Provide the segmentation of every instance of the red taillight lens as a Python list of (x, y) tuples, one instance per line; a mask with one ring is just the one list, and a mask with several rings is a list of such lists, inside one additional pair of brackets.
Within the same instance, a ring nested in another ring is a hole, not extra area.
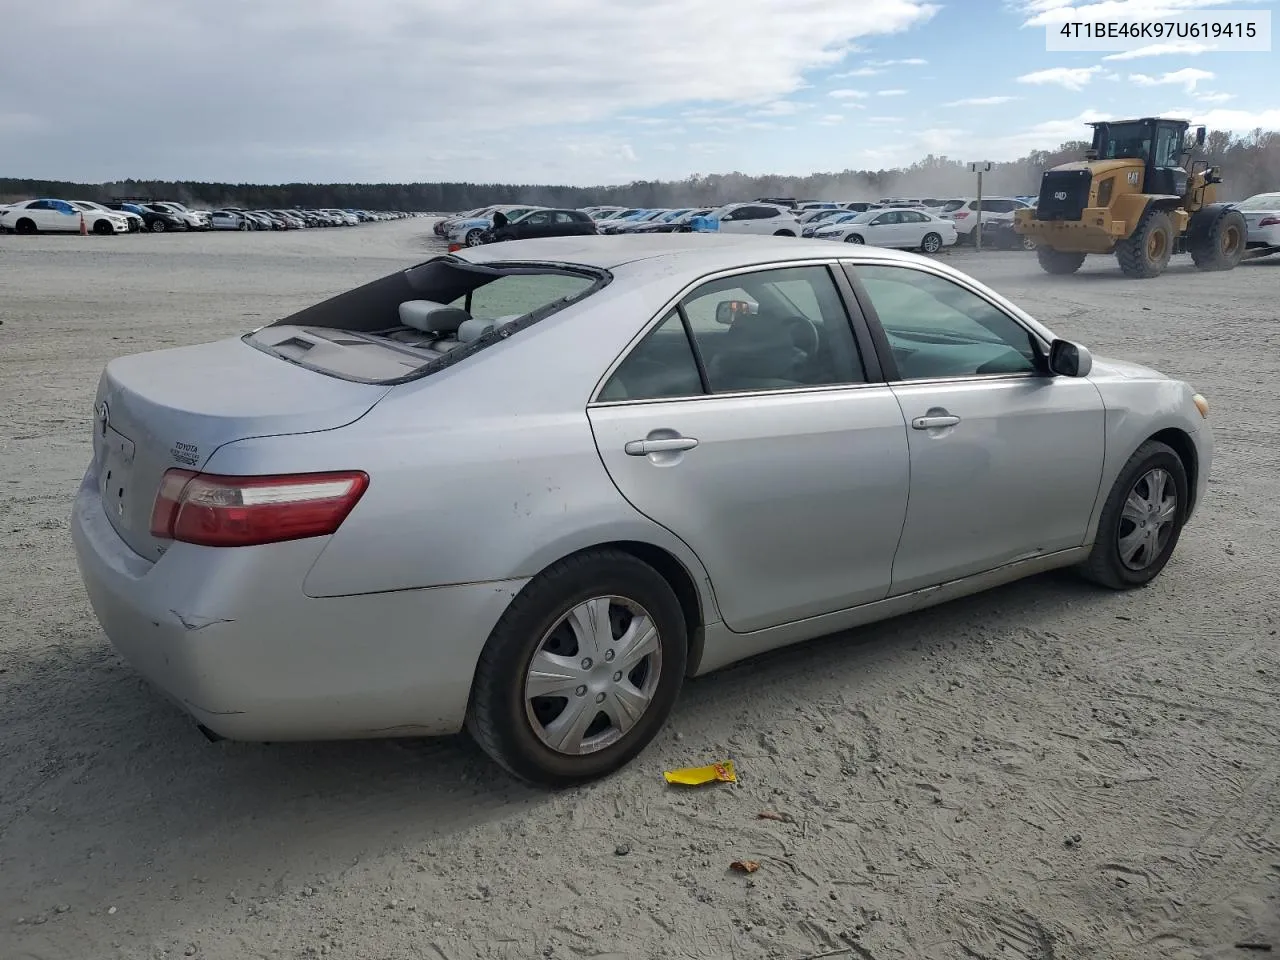
[(152, 513), (151, 535), (199, 545), (221, 547), (257, 545), (334, 534), (368, 487), (369, 477), (360, 471), (272, 476), (222, 476), (175, 469), (164, 474)]
[(958, 211), (953, 214), (955, 219), (965, 219), (970, 214), (966, 211)]
[(1272, 226), (1280, 226), (1280, 217), (1274, 216), (1268, 216), (1260, 220), (1258, 225), (1259, 227)]

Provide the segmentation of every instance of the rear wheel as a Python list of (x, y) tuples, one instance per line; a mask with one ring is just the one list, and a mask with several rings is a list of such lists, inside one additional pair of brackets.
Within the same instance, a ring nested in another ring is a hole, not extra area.
[(1189, 487), (1186, 469), (1175, 451), (1164, 443), (1152, 440), (1145, 443), (1134, 453), (1119, 474), (1104, 506), (1092, 551), (1081, 568), (1081, 573), (1092, 582), (1117, 590), (1142, 586), (1154, 580), (1168, 562), (1179, 539), (1189, 501)]
[(1123, 273), (1129, 277), (1139, 279), (1154, 278), (1164, 272), (1172, 255), (1173, 243), (1173, 232), (1171, 220), (1165, 212), (1158, 210), (1150, 210), (1144, 214), (1132, 236), (1117, 243), (1116, 256)]
[(1061, 251), (1042, 246), (1037, 246), (1036, 251), (1039, 264), (1046, 273), (1057, 275), (1067, 275), (1077, 272), (1085, 260), (1086, 254), (1081, 252)]
[(1228, 210), (1221, 213), (1203, 232), (1198, 234), (1190, 246), (1190, 253), (1196, 267), (1203, 270), (1221, 271), (1234, 269), (1241, 261), (1245, 252), (1248, 232), (1248, 226), (1243, 214), (1236, 210)]
[(941, 236), (933, 231), (924, 236), (921, 245), (921, 251), (927, 254), (935, 254), (940, 250), (943, 245)]
[(37, 229), (34, 221), (29, 218), (23, 218), (18, 220), (15, 226), (15, 233), (25, 235), (29, 235), (37, 233)]
[(485, 752), (514, 775), (539, 784), (559, 787), (598, 778), (624, 766), (654, 738), (670, 713), (683, 681), (687, 654), (686, 627), (681, 607), (668, 582), (650, 566), (623, 552), (603, 548), (583, 553), (555, 564), (528, 583), (494, 627), (478, 663), (467, 719), (468, 730)]

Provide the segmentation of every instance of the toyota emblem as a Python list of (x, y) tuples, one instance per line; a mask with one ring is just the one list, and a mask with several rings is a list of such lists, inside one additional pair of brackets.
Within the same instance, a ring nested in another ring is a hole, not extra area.
[(1054, 193), (1054, 198), (1059, 201), (1066, 201), (1068, 194), (1064, 191), (1059, 191)]
[(107, 432), (109, 421), (109, 411), (107, 403), (104, 401), (99, 406), (97, 410), (97, 420), (101, 435), (105, 437)]

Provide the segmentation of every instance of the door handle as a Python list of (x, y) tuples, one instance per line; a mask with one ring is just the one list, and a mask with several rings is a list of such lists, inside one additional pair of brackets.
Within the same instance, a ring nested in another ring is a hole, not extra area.
[(925, 430), (953, 426), (959, 423), (961, 418), (953, 415), (936, 415), (930, 416), (917, 417), (911, 421), (912, 428), (919, 430)]
[(630, 456), (646, 456), (653, 453), (682, 451), (691, 449), (697, 446), (699, 441), (695, 438), (688, 437), (658, 438), (657, 439), (635, 440), (627, 442), (624, 447), (625, 453)]

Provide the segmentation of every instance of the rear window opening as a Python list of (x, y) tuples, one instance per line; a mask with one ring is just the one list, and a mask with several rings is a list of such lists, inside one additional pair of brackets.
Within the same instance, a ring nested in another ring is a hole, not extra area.
[(304, 309), (244, 336), (245, 343), (285, 360), (331, 376), (359, 382), (392, 384), (415, 379), (455, 363), (595, 292), (612, 280), (608, 271), (579, 265), (547, 263), (472, 264), (449, 255), (400, 271)]

